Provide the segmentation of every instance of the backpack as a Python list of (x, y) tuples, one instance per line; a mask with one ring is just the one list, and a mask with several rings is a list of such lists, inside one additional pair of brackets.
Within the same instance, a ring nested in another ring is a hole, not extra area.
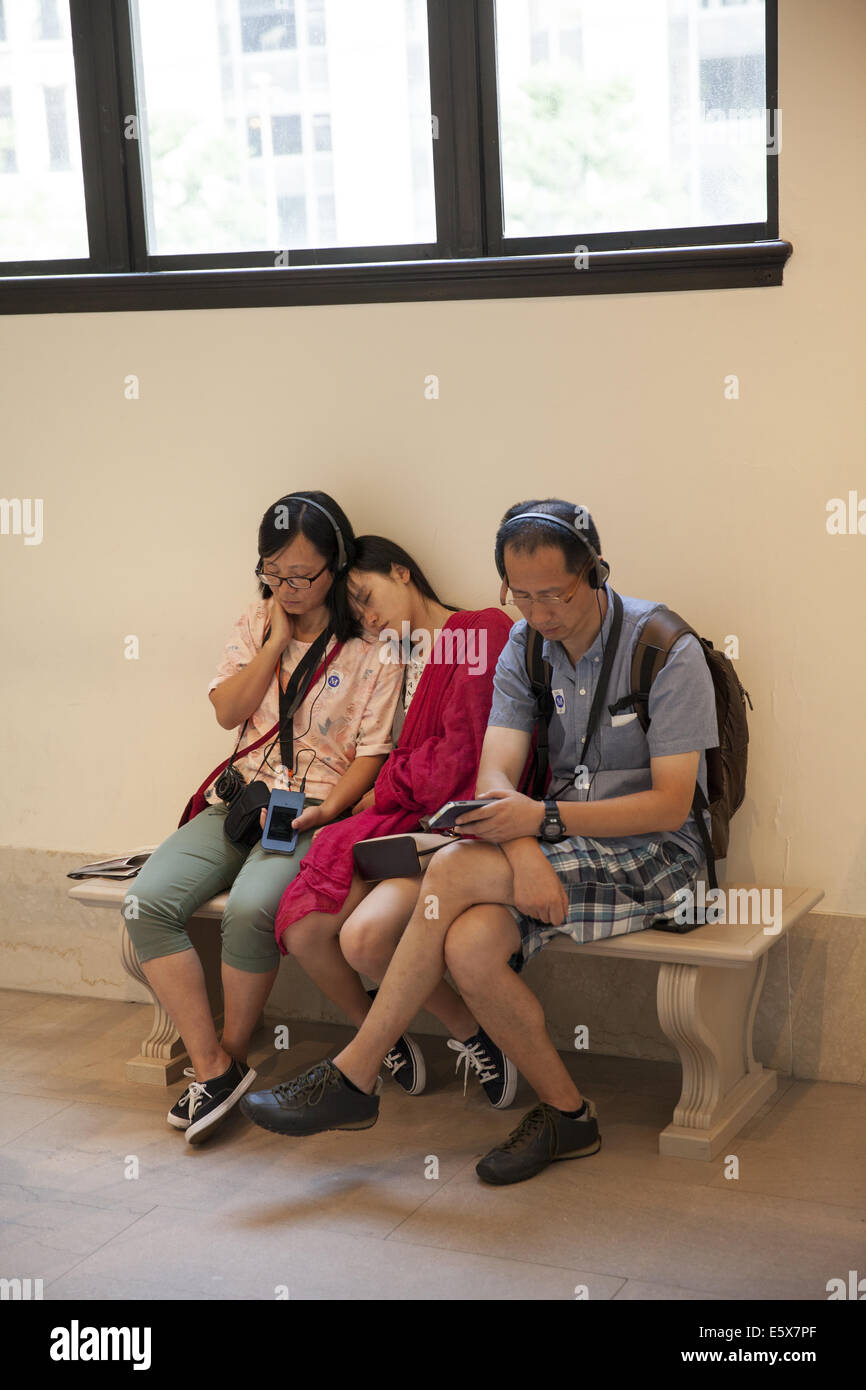
[[(715, 860), (726, 856), (729, 843), (729, 821), (744, 800), (749, 740), (745, 701), (754, 709), (748, 693), (741, 684), (730, 658), (714, 648), (710, 639), (701, 638), (681, 616), (666, 608), (653, 612), (642, 627), (631, 658), (630, 692), (608, 708), (612, 715), (632, 705), (645, 734), (649, 726), (648, 694), (672, 647), (686, 632), (698, 637), (713, 681), (720, 745), (706, 750), (707, 799), (697, 782), (692, 807), (706, 855), (708, 876), (712, 889), (717, 887)], [(554, 709), (550, 664), (542, 658), (543, 639), (538, 631), (527, 626), (526, 669), (539, 712), (539, 731), (532, 796), (539, 798), (544, 792), (547, 774), (547, 728)], [(707, 833), (703, 812), (710, 809), (711, 834)]]

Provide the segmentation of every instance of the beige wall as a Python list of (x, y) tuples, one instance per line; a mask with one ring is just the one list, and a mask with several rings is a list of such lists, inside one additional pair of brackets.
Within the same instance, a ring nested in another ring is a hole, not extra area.
[[(782, 288), (512, 301), (225, 311), (0, 316), (0, 440), (3, 496), (44, 498), (44, 541), (35, 547), (1, 536), (4, 790), (0, 808), (0, 844), (93, 855), (159, 840), (174, 827), (187, 795), (228, 748), (205, 693), (232, 622), (252, 595), (256, 526), (265, 507), (286, 490), (317, 486), (335, 494), (359, 531), (378, 530), (414, 549), (447, 600), (473, 606), (497, 602), (491, 540), (505, 507), (530, 495), (558, 494), (590, 506), (616, 583), (623, 593), (665, 600), (719, 644), (730, 633), (740, 638), (740, 674), (754, 701), (749, 799), (735, 821), (729, 876), (825, 886), (827, 912), (866, 914), (866, 740), (863, 735), (865, 536), (830, 537), (825, 528), (827, 499), (866, 489), (863, 410), (866, 303), (859, 231), (866, 223), (861, 153), (866, 103), (866, 9), (861, 0), (781, 0), (783, 129), (781, 233), (796, 247)], [(140, 661), (123, 659), (127, 634), (140, 637)], [(439, 375), (441, 399), (425, 401), (424, 378)], [(124, 377), (140, 377), (140, 400), (124, 399)], [(724, 399), (724, 377), (740, 378), (740, 401)]]

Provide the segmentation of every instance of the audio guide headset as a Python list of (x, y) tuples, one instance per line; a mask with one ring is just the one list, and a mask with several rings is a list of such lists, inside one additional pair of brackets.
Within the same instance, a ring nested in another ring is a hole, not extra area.
[(331, 523), (336, 535), (338, 552), (336, 573), (341, 574), (348, 566), (348, 560), (345, 542), (341, 528), (330, 512), (323, 506), (304, 494), (297, 493), (289, 495), (291, 499), (302, 501), (322, 512)]
[[(558, 526), (577, 538), (588, 551), (592, 562), (587, 577), (588, 586), (594, 590), (601, 590), (610, 574), (610, 567), (598, 554), (581, 529), (576, 525), (553, 514), (534, 511), (518, 513), (502, 525), (499, 534), (502, 546), (502, 555), (509, 538), (501, 534), (510, 526), (532, 518)], [(497, 566), (504, 585), (506, 580), (504, 562)], [(576, 508), (582, 512), (588, 518), (589, 514), (584, 508)]]

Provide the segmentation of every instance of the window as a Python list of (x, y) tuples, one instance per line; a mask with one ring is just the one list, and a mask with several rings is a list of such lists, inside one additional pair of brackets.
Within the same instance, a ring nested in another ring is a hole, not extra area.
[(12, 108), (12, 95), (10, 87), (0, 88), (0, 173), (14, 173), (17, 169)]
[(328, 152), (332, 150), (331, 135), (331, 126), (330, 115), (326, 114), (313, 114), (313, 147), (316, 152)]
[(66, 109), (66, 95), (64, 87), (45, 87), (44, 94), (49, 154), (49, 162), (51, 170), (68, 170), (70, 166)]
[(270, 52), (282, 49), (294, 49), (297, 45), (295, 9), (292, 0), (282, 4), (277, 0), (240, 0), (240, 17), (242, 48), (245, 53), (260, 52)]
[(273, 116), (271, 120), (272, 132), (273, 152), (275, 156), (298, 154), (302, 152), (301, 119), (299, 114)]
[(39, 0), (39, 39), (44, 40), (53, 40), (61, 38), (60, 16), (58, 10), (58, 0)]
[(306, 200), (302, 195), (279, 195), (278, 200), (279, 224), (279, 236), (281, 245), (287, 248), (296, 245), (301, 245), (305, 243), (307, 231)]
[(310, 46), (324, 46), (326, 41), (325, 14), (325, 5), (324, 0), (307, 0), (307, 41)]
[(0, 2), (0, 174), (0, 311), (25, 313), (49, 293), (69, 308), (188, 306), (541, 294), (779, 284), (790, 246), (778, 238), (777, 166), (765, 119), (777, 112), (777, 0), (338, 0), (102, 0), (112, 13), (114, 42), (106, 42), (103, 7), (77, 3), (72, 27), (68, 0), (30, 0), (13, 14)]

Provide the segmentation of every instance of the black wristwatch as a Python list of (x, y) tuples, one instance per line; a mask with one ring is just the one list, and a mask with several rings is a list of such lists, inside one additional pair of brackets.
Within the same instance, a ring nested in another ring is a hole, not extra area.
[(558, 811), (556, 802), (551, 798), (545, 798), (544, 804), (545, 808), (545, 813), (540, 832), (540, 838), (549, 843), (556, 843), (566, 837), (566, 829)]

